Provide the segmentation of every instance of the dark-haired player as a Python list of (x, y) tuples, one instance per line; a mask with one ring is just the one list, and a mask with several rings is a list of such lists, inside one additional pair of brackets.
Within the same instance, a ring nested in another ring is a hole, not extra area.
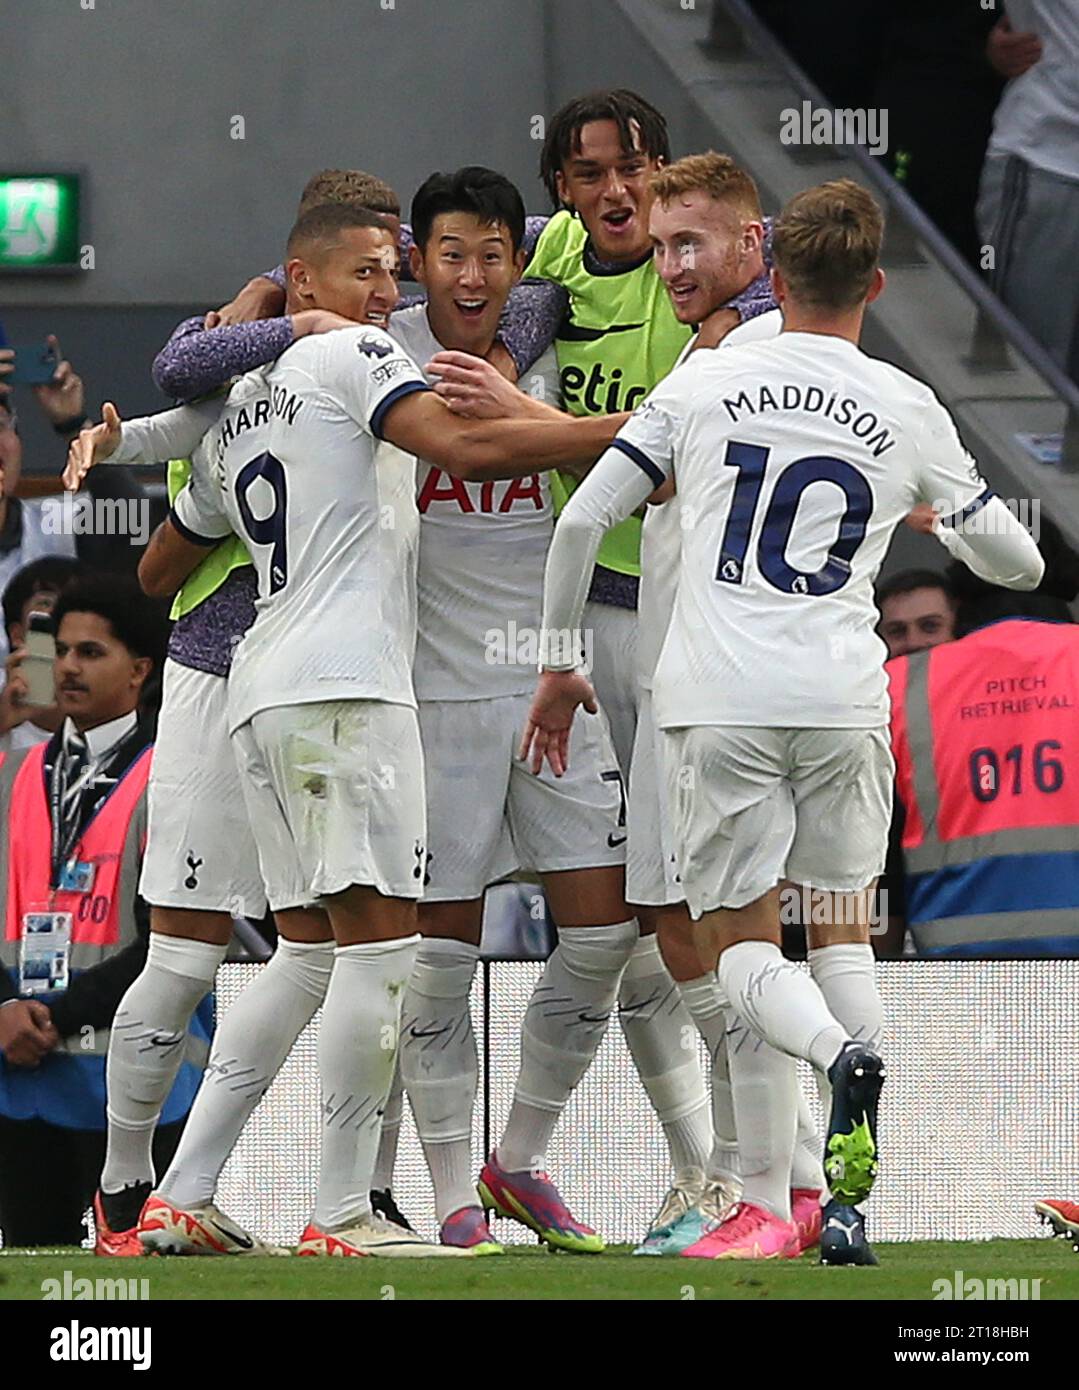
[[(693, 334), (692, 325), (679, 317), (654, 261), (649, 219), (654, 199), (651, 178), (672, 158), (667, 123), (661, 111), (634, 90), (616, 89), (589, 93), (564, 104), (550, 120), (541, 157), (541, 177), (557, 210), (541, 235), (526, 273), (560, 286), (564, 307), (555, 336), (562, 407), (575, 416), (634, 409), (671, 370)], [(655, 910), (644, 906), (638, 911), (642, 935), (625, 973), (619, 1001), (619, 1019), (642, 1082), (663, 1125), (671, 1160), (672, 1186), (652, 1227), (665, 1227), (676, 1210), (702, 1193), (712, 1142), (705, 1085), (695, 1060), (680, 1044), (692, 1022), (657, 947)], [(597, 556), (583, 622), (594, 636), (594, 685), (607, 717), (622, 771), (628, 780), (639, 705), (637, 604), (640, 566), (641, 520), (634, 516), (607, 532)], [(774, 306), (763, 265), (713, 316), (725, 329)], [(659, 934), (660, 947), (682, 977), (693, 972), (691, 951), (668, 932)], [(556, 509), (561, 509), (576, 483), (558, 474), (551, 483)]]
[[(547, 473), (498, 485), (465, 482), (421, 459), (416, 479), (419, 512), (418, 637), (414, 676), (427, 768), (428, 880), (418, 914), (423, 935), (405, 1004), (400, 1065), (430, 1170), (443, 1243), (496, 1252), (477, 1198), (469, 1145), (478, 1066), (468, 1002), (478, 954), (485, 889), (520, 866), (539, 871), (561, 939), (526, 1012), (516, 1099), (505, 1134), (480, 1177), (485, 1200), (500, 1212), (521, 1219), (551, 1245), (582, 1253), (603, 1249), (594, 1231), (578, 1222), (543, 1171), (548, 1141), (572, 1090), (589, 1065), (603, 1033), (637, 929), (623, 896), (624, 833), (617, 761), (600, 717), (581, 721), (571, 778), (533, 777), (513, 758), (534, 678), (533, 653), (517, 645), (538, 632), (543, 567), (554, 524)], [(485, 357), (494, 341), (502, 309), (523, 265), (524, 205), (513, 183), (489, 169), (470, 167), (428, 178), (411, 205), (413, 273), (427, 291), (427, 301), (393, 314), (389, 331), (420, 364), (444, 348)], [(555, 370), (552, 353), (534, 369), (541, 379)]]
[[(153, 905), (151, 941), (146, 965), (121, 1004), (121, 1023), (110, 1053), (109, 1141), (97, 1228), (99, 1253), (142, 1253), (133, 1231), (154, 1181), (150, 1149), (156, 1119), (175, 1070), (175, 1048), (142, 1046), (140, 1036), (179, 1037), (194, 1004), (213, 980), (231, 935), (233, 913), (264, 916), (266, 903), (227, 730), (227, 679), (235, 647), (254, 620), (255, 578), (247, 549), (232, 535), (207, 553), (184, 579), (173, 606), (174, 621), (164, 673), (164, 697), (149, 791), (149, 828), (141, 891)], [(221, 397), (121, 425), (110, 406), (104, 411), (113, 428), (97, 427), (74, 445), (65, 483), (74, 488), (93, 461), (149, 463), (169, 459), (170, 496), (175, 496), (190, 473), (189, 455), (221, 414)], [(331, 965), (330, 949), (282, 937), (282, 945), (259, 979), (272, 995), (279, 979), (295, 991), (294, 1011), (317, 1008)], [(307, 183), (300, 207), (315, 206), (323, 197), (368, 197), (380, 207), (397, 204), (390, 188), (362, 171), (325, 170)], [(184, 342), (192, 334), (204, 366), (217, 360), (224, 340), (239, 356), (235, 371), (247, 370), (253, 348), (244, 325), (204, 332), (202, 316), (181, 323), (173, 339)], [(345, 320), (309, 307), (258, 328), (283, 347)], [(227, 1223), (212, 1236), (220, 1252), (249, 1252), (258, 1246), (233, 1242)], [(217, 1043), (227, 1050), (244, 1023), (239, 1013), (219, 1030)], [(152, 582), (154, 559), (163, 531), (151, 541), (147, 574)], [(188, 1140), (196, 1144), (200, 1131), (196, 1122)], [(384, 318), (391, 305), (374, 306)], [(204, 1205), (189, 1193), (189, 1206)]]
[[(260, 610), (230, 673), (229, 717), (270, 904), (281, 914), (319, 904), (327, 909), (338, 945), (324, 1007), (320, 1051), (324, 1098), (322, 1172), (314, 1217), (300, 1244), (303, 1254), (431, 1254), (431, 1247), (370, 1213), (368, 1191), (380, 1110), (393, 1068), (397, 1014), (415, 946), (413, 902), (420, 892), (424, 854), (423, 772), (410, 679), (415, 623), (411, 574), (416, 552), (413, 454), (420, 451), (457, 476), (478, 480), (527, 475), (533, 467), (589, 461), (612, 430), (553, 418), (540, 422), (472, 426), (458, 420), (429, 392), (411, 360), (376, 326), (348, 329), (296, 346), (268, 371), (248, 374), (237, 383), (168, 524), (177, 534), (166, 570), (181, 580), (206, 543), (216, 544), (230, 528), (245, 537), (259, 572)], [(301, 217), (289, 241), (289, 308), (321, 308), (372, 324), (385, 319), (396, 297), (392, 233), (378, 219), (359, 209), (320, 207)], [(148, 1200), (139, 1233), (152, 1249), (213, 1248), (200, 1215), (165, 1196)], [(265, 1048), (280, 1060), (298, 1031), (290, 1014), (269, 1010)], [(245, 458), (220, 444), (246, 438)], [(312, 761), (309, 774), (295, 779), (296, 758)]]

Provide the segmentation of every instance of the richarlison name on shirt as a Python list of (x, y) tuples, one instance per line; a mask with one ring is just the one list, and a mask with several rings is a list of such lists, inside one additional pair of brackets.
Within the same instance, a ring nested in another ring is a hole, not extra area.
[(820, 387), (787, 384), (773, 388), (763, 384), (751, 391), (743, 390), (736, 397), (723, 399), (722, 404), (732, 422), (737, 422), (745, 416), (754, 416), (771, 411), (800, 411), (829, 418), (843, 426), (849, 426), (852, 433), (878, 458), (894, 446), (896, 441), (889, 428), (881, 425), (878, 416), (870, 410), (863, 410), (855, 399), (834, 394), (827, 396)]
[(302, 398), (282, 387), (276, 386), (271, 389), (270, 399), (258, 399), (250, 407), (243, 405), (239, 409), (228, 411), (220, 423), (214, 459), (219, 465), (223, 462), (225, 450), (233, 440), (246, 431), (267, 423), (271, 415), (285, 419), (289, 425), (293, 424), (303, 404)]

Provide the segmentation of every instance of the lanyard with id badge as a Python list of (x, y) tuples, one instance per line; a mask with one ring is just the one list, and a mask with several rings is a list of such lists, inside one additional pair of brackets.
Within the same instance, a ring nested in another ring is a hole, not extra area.
[(55, 906), (57, 892), (85, 894), (92, 892), (97, 868), (93, 862), (79, 860), (77, 853), (80, 830), (79, 806), (83, 793), (96, 777), (97, 762), (88, 763), (67, 787), (66, 755), (60, 751), (50, 779), (49, 798), (51, 837), (51, 877), (49, 900), (32, 906), (23, 914), (20, 950), (20, 992), (26, 996), (67, 990), (70, 980), (70, 954), (73, 920), (72, 912), (59, 910)]

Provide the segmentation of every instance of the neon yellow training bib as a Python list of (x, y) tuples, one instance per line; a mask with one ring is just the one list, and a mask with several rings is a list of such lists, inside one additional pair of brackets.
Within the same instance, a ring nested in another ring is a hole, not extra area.
[[(626, 269), (607, 269), (597, 262), (584, 224), (568, 210), (554, 214), (539, 238), (526, 275), (545, 278), (566, 288), (570, 299), (569, 313), (557, 333), (555, 343), (564, 409), (577, 416), (615, 413), (634, 409), (671, 370), (694, 330), (676, 320), (666, 289), (655, 270), (651, 255)], [(618, 573), (639, 576), (640, 519), (632, 517), (608, 531), (599, 549), (597, 563)], [(556, 512), (561, 510), (578, 480), (555, 472), (550, 482)]]
[[(170, 616), (174, 621), (190, 612), (218, 589), (232, 571), (242, 566), (251, 564), (251, 558), (242, 541), (233, 535), (213, 547), (187, 579), (175, 597)], [(170, 506), (187, 481), (191, 471), (191, 464), (189, 459), (175, 459), (169, 461), (167, 468), (167, 489)]]

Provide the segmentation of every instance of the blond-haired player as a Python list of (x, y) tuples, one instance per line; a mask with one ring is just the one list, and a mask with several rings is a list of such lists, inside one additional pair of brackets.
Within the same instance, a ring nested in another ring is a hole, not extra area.
[[(642, 529), (638, 643), (639, 709), (629, 780), (627, 898), (654, 911), (661, 950), (712, 1059), (713, 1146), (703, 1191), (671, 1202), (637, 1253), (680, 1254), (716, 1229), (740, 1196), (740, 1177), (782, 1165), (792, 1095), (797, 1098), (798, 1124), (788, 1208), (803, 1250), (815, 1245), (821, 1228), (820, 1195), (823, 1184), (818, 1139), (799, 1089), (791, 1087), (794, 1062), (748, 1035), (744, 1022), (729, 1009), (715, 976), (717, 951), (711, 938), (693, 927), (675, 866), (662, 765), (662, 738), (652, 714), (652, 678), (673, 609), (680, 544), (680, 511), (677, 497), (646, 508)], [(682, 158), (654, 175), (649, 226), (656, 270), (667, 289), (677, 318), (700, 328), (680, 357), (678, 366), (694, 351), (775, 337), (782, 325), (778, 309), (742, 324), (725, 305), (762, 272), (763, 216), (753, 178), (729, 156), (711, 151)]]
[[(678, 869), (692, 918), (718, 935), (720, 986), (764, 1041), (826, 1072), (833, 1091), (824, 1169), (834, 1197), (851, 1207), (870, 1194), (877, 1170), (876, 1112), (884, 1075), (882, 1058), (835, 1017), (816, 981), (783, 959), (779, 946), (778, 890), (788, 877), (834, 899), (831, 922), (854, 920), (859, 944), (868, 944), (867, 896), (883, 865), (891, 807), (892, 765), (887, 738), (888, 702), (872, 587), (895, 528), (917, 502), (954, 494), (960, 509), (943, 523), (960, 533), (979, 567), (1017, 588), (1035, 588), (1044, 569), (1035, 544), (984, 483), (945, 409), (926, 384), (858, 349), (865, 309), (885, 286), (878, 260), (884, 219), (868, 191), (845, 179), (808, 190), (789, 202), (775, 227), (773, 284), (785, 321), (779, 337), (718, 353), (696, 353), (649, 396), (575, 494), (556, 528), (546, 575), (544, 629), (573, 626), (601, 534), (676, 475), (683, 517), (677, 599), (654, 678), (655, 719), (662, 730)], [(783, 1257), (797, 1250), (797, 1233), (782, 1215), (782, 1192), (760, 1192), (749, 1175), (741, 1204), (692, 1253), (717, 1258)], [(573, 709), (592, 692), (583, 678), (546, 653), (527, 740), (534, 760), (562, 769)]]

